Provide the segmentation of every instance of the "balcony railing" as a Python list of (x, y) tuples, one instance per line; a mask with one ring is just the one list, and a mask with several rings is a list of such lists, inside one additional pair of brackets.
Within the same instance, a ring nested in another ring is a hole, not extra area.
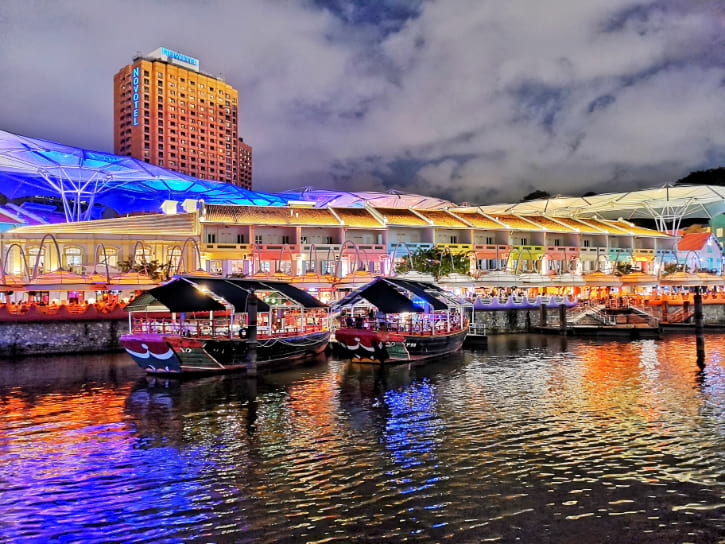
[(430, 249), (433, 247), (433, 243), (422, 242), (392, 242), (388, 244), (388, 251), (391, 255), (394, 251), (397, 256), (405, 256), (408, 252), (412, 252), (423, 249)]
[[(377, 252), (386, 252), (386, 247), (381, 244), (359, 244), (356, 246), (360, 251)], [(354, 247), (352, 247), (352, 248), (354, 252)]]
[(583, 246), (579, 248), (580, 254), (580, 258), (583, 260), (596, 260), (600, 254), (608, 258), (608, 251), (606, 247), (599, 246), (595, 246), (585, 247)]
[(473, 244), (473, 250), (478, 258), (506, 258), (511, 248), (509, 245), (497, 244)]
[(547, 256), (552, 257), (560, 257), (561, 259), (573, 257), (578, 256), (580, 252), (580, 248), (575, 246), (545, 246), (545, 252)]
[(313, 244), (301, 244), (301, 251), (305, 253), (311, 251), (325, 252), (329, 251), (338, 252), (342, 249), (342, 244), (336, 243), (327, 244), (319, 243)]
[(239, 244), (230, 242), (226, 242), (212, 243), (207, 242), (201, 244), (201, 249), (205, 251), (218, 250), (234, 250), (244, 252), (249, 252), (252, 248), (252, 244)]
[(469, 252), (473, 250), (473, 244), (451, 243), (436, 243), (435, 245), (436, 247), (448, 249), (452, 253), (464, 253)]
[(512, 245), (510, 253), (513, 258), (521, 257), (526, 258), (536, 258), (544, 254), (544, 246), (538, 245)]

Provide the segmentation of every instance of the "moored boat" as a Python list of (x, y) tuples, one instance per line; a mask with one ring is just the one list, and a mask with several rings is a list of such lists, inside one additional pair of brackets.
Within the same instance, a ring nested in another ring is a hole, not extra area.
[(464, 304), (435, 284), (410, 280), (379, 277), (356, 290), (331, 306), (332, 312), (339, 312), (339, 325), (334, 332), (336, 345), (340, 351), (354, 362), (385, 363), (399, 363), (419, 361), (442, 356), (460, 349), (469, 330), (464, 311)]
[[(144, 292), (125, 308), (129, 313), (129, 333), (121, 337), (121, 343), (130, 356), (149, 373), (161, 374), (216, 373), (245, 369), (252, 350), (255, 355), (252, 359), (258, 368), (287, 366), (315, 356), (326, 349), (330, 336), (328, 307), (307, 293), (284, 282), (195, 276), (177, 276), (167, 283)], [(255, 303), (256, 311), (249, 311)]]

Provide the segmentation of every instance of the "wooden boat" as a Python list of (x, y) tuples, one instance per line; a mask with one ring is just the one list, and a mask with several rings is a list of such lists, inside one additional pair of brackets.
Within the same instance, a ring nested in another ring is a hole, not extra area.
[[(125, 308), (129, 313), (129, 333), (119, 339), (130, 356), (149, 373), (159, 374), (210, 373), (245, 370), (250, 351), (255, 354), (255, 365), (259, 368), (285, 366), (313, 357), (326, 349), (329, 341), (329, 308), (307, 293), (284, 282), (195, 276), (177, 276), (164, 285), (145, 291)], [(246, 312), (253, 299), (256, 303), (256, 320)], [(256, 336), (256, 350), (251, 350), (248, 334)], [(250, 321), (258, 323), (254, 331), (250, 330)]]
[(371, 282), (355, 290), (331, 307), (333, 312), (339, 312), (339, 325), (334, 331), (336, 347), (354, 362), (385, 363), (399, 363), (419, 361), (442, 356), (460, 349), (468, 331), (468, 324), (464, 312), (464, 304), (435, 284), (410, 280), (378, 277)]

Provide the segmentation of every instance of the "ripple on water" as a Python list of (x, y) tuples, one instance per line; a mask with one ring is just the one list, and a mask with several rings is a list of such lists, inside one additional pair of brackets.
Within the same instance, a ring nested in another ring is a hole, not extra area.
[[(34, 379), (26, 366), (17, 382), (7, 368), (0, 383), (0, 540), (15, 542), (170, 542), (193, 541), (284, 542), (414, 541), (419, 542), (611, 542), (714, 542), (725, 533), (725, 377), (722, 336), (708, 336), (708, 366), (700, 374), (693, 366), (689, 338), (668, 338), (662, 341), (610, 342), (534, 337), (492, 339), (488, 351), (468, 353), (419, 367), (376, 368), (334, 361), (265, 377), (256, 385), (234, 375), (182, 382), (135, 379), (119, 359), (73, 360), (54, 383)], [(110, 364), (119, 366), (112, 379), (104, 369)]]

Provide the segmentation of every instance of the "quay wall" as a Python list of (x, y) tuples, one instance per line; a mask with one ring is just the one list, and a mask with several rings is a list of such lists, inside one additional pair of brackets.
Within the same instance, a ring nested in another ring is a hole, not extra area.
[[(524, 310), (512, 309), (506, 310), (498, 310), (494, 311), (480, 310), (475, 310), (475, 322), (478, 324), (485, 324), (486, 333), (490, 335), (517, 333), (524, 333), (542, 325), (541, 320), (541, 313), (539, 309), (528, 309)], [(549, 309), (548, 314), (550, 320), (554, 314), (558, 315), (558, 310), (554, 309)]]
[(703, 322), (706, 324), (725, 324), (725, 305), (719, 304), (703, 304)]
[[(529, 309), (523, 310), (510, 309), (506, 310), (475, 310), (475, 322), (485, 324), (487, 334), (492, 335), (501, 334), (524, 333), (546, 325), (542, 322), (540, 309)], [(725, 304), (705, 304), (703, 308), (703, 321), (705, 325), (725, 325)], [(547, 326), (559, 326), (559, 308), (547, 308)]]
[(0, 356), (13, 357), (33, 355), (69, 353), (84, 353), (117, 351), (123, 349), (118, 338), (128, 330), (128, 319), (109, 319), (96, 321), (84, 320), (75, 321), (69, 320), (33, 322), (0, 322)]
[[(106, 352), (123, 350), (118, 338), (128, 330), (128, 319), (105, 319), (103, 320), (71, 320), (28, 322), (0, 322), (0, 356), (7, 357), (46, 354)], [(510, 309), (493, 311), (475, 310), (475, 322), (486, 326), (486, 333), (492, 335), (500, 334), (525, 333), (542, 325), (540, 309)], [(725, 324), (725, 305), (719, 304), (703, 305), (704, 323), (707, 325)], [(548, 308), (548, 326), (558, 325), (558, 308)]]

